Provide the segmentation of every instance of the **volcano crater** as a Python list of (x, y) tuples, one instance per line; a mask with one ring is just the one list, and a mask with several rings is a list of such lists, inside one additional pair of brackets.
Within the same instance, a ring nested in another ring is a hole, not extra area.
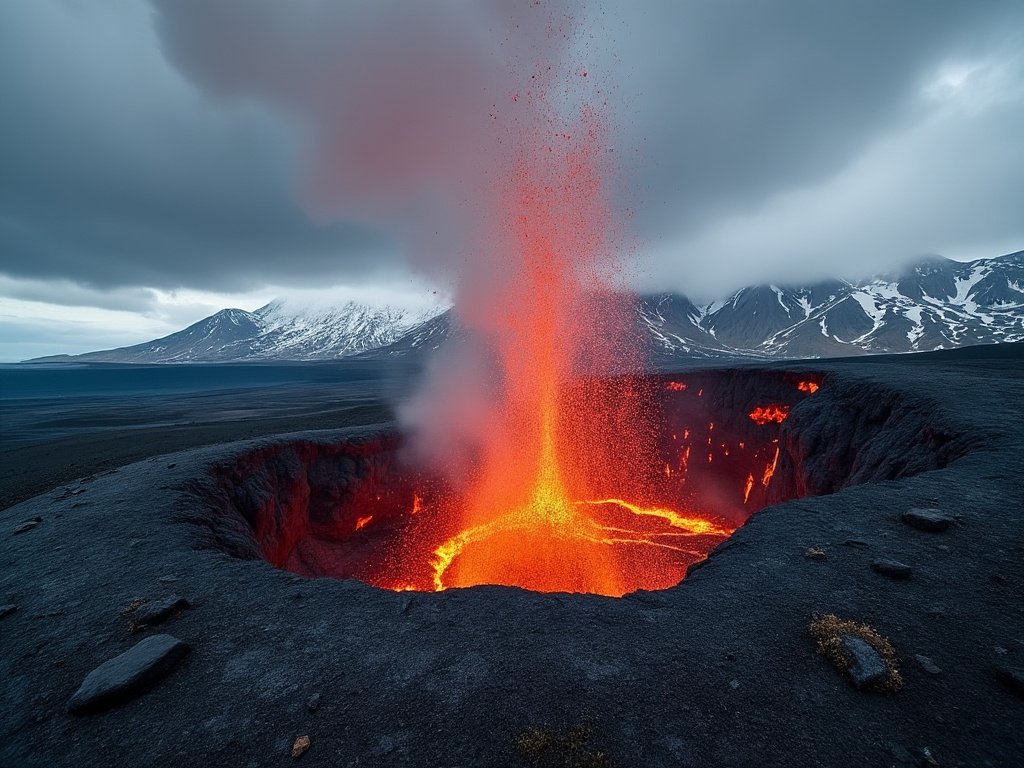
[[(756, 512), (784, 501), (833, 493), (853, 485), (895, 480), (945, 467), (970, 450), (970, 438), (938, 420), (929, 401), (875, 384), (853, 383), (806, 371), (733, 370), (650, 377), (661, 416), (657, 467), (653, 467), (643, 522), (626, 540), (620, 532), (598, 544), (626, 549), (623, 593), (675, 586)], [(315, 433), (280, 436), (245, 446), (209, 467), (205, 478), (190, 485), (203, 510), (190, 518), (202, 525), (203, 544), (240, 559), (261, 560), (305, 577), (352, 578), (390, 590), (437, 591), (462, 584), (447, 584), (444, 569), (460, 555), (441, 551), (459, 536), (459, 515), (449, 481), (413, 468), (403, 434), (391, 425), (339, 435)], [(622, 532), (622, 516), (632, 519), (629, 501), (613, 498), (580, 503), (603, 505), (602, 529)], [(531, 588), (531, 579), (512, 576), (496, 583)], [(690, 528), (668, 516), (681, 509)], [(594, 591), (584, 587), (540, 591)], [(650, 508), (666, 513), (660, 519)]]

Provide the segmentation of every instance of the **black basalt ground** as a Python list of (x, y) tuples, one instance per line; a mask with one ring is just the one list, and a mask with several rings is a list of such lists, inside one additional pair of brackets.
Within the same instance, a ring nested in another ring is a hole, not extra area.
[[(819, 494), (762, 509), (677, 588), (618, 599), (484, 587), (434, 594), (385, 592), (354, 581), (304, 578), (243, 555), (252, 532), (235, 527), (236, 552), (225, 546), (225, 521), (195, 486), (212, 467), (290, 441), (331, 444), (387, 434), (366, 428), (268, 438), (153, 458), (0, 511), (0, 602), (18, 607), (0, 622), (0, 766), (163, 765), (263, 766), (288, 763), (296, 737), (309, 736), (306, 765), (530, 766), (516, 739), (538, 728), (589, 727), (589, 744), (618, 766), (824, 766), (915, 765), (928, 758), (944, 766), (1018, 766), (1024, 753), (1024, 702), (1008, 680), (1024, 663), (1024, 536), (1022, 474), (1024, 470), (1024, 363), (1017, 355), (993, 353), (815, 364), (826, 385), (792, 412), (787, 449), (789, 495)], [(170, 633), (193, 648), (172, 673), (144, 696), (100, 715), (75, 719), (63, 708), (89, 672), (152, 633)], [(815, 652), (806, 627), (812, 615), (829, 613), (870, 625), (893, 642), (905, 684), (896, 694), (859, 692)], [(159, 599), (173, 593), (192, 605), (154, 630), (131, 633), (122, 611), (140, 598)], [(944, 533), (922, 532), (902, 522), (902, 514), (912, 509), (940, 509), (956, 520)], [(883, 558), (911, 565), (912, 578), (894, 581), (871, 570)], [(12, 530), (37, 516), (43, 522), (16, 536)], [(914, 660), (926, 656), (942, 672), (930, 673)], [(804, 555), (812, 547), (826, 553), (824, 561)]]

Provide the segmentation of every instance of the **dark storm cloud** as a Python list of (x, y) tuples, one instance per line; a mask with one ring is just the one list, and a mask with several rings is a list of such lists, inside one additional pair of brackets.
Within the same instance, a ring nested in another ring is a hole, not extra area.
[(21, 2), (0, 6), (0, 98), (5, 106), (0, 128), (0, 270), (9, 275), (34, 278), (65, 278), (100, 287), (132, 285), (174, 288), (180, 285), (233, 291), (267, 283), (317, 284), (327, 276), (372, 272), (395, 260), (393, 245), (372, 229), (353, 223), (314, 224), (292, 198), (294, 128), (252, 104), (226, 108), (203, 99), (162, 59), (147, 7), (134, 3)]
[[(0, 4), (0, 166), (0, 272), (22, 278), (64, 278), (96, 286), (196, 287), (222, 290), (374, 277), (400, 267), (415, 227), (444, 231), (430, 196), (432, 186), (472, 172), (481, 150), (475, 123), (510, 82), (509, 68), (519, 56), (558, 58), (558, 43), (544, 36), (526, 2), (329, 2), (325, 0), (156, 0), (152, 3), (42, 0)], [(718, 289), (755, 279), (798, 279), (859, 264), (868, 270), (929, 250), (974, 249), (1024, 236), (1021, 147), (1013, 126), (1024, 123), (1023, 6), (1018, 0), (927, 0), (656, 2), (585, 4), (579, 52), (610, 99), (627, 203), (634, 209), (642, 249), (657, 253), (649, 269), (649, 287)], [(983, 72), (966, 83), (997, 93), (986, 101), (930, 99), (926, 92), (945, 66), (977, 67)], [(452, 245), (441, 235), (434, 249)]]
[[(1017, 126), (1024, 124), (1023, 71), (1024, 5), (1015, 0), (964, 3), (927, 0), (844, 2), (788, 0), (781, 2), (652, 2), (610, 5), (601, 24), (613, 40), (597, 75), (617, 82), (617, 95), (623, 104), (621, 144), (628, 171), (626, 199), (635, 201), (639, 235), (658, 252), (645, 287), (715, 292), (760, 280), (805, 280), (840, 274), (860, 277), (932, 251), (954, 256), (998, 256), (984, 247), (1023, 247), (1024, 149)], [(985, 69), (964, 90), (987, 88), (999, 94), (960, 94), (958, 106), (929, 97), (928, 90), (945, 68)], [(801, 194), (800, 206), (781, 202)]]
[(607, 27), (618, 34), (604, 76), (619, 81), (618, 91), (628, 109), (623, 121), (625, 146), (640, 150), (634, 180), (642, 202), (637, 215), (654, 231), (668, 222), (698, 227), (710, 217), (743, 209), (780, 190), (811, 183), (835, 173), (880, 135), (918, 117), (924, 108), (917, 96), (926, 79), (943, 61), (986, 53), (1000, 37), (1017, 2), (971, 2), (932, 0), (825, 2), (818, 0), (687, 2), (670, 1), (608, 6), (616, 18)]

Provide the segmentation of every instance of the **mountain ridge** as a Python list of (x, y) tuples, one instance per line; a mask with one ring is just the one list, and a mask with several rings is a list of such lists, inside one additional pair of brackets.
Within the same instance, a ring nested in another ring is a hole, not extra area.
[[(1024, 250), (1002, 256), (963, 263), (931, 256), (901, 271), (854, 282), (830, 278), (807, 286), (756, 285), (742, 288), (726, 298), (699, 305), (679, 293), (646, 294), (637, 298), (638, 328), (655, 358), (789, 359), (923, 351), (1024, 340)], [(450, 307), (415, 311), (395, 306), (374, 307), (350, 301), (337, 307), (295, 309), (276, 300), (253, 312), (226, 308), (173, 334), (143, 344), (76, 355), (57, 355), (25, 362), (111, 362), (166, 363), (277, 360), (330, 360), (356, 356), (380, 358), (421, 353), (439, 347), (455, 333)]]

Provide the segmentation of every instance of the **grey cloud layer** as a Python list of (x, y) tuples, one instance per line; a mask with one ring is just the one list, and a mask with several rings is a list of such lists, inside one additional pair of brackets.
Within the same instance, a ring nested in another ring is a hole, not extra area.
[[(463, 159), (461, 127), (487, 107), (481, 88), (500, 93), (513, 48), (501, 48), (497, 23), (525, 6), (518, 4), (202, 0), (154, 0), (153, 5), (39, 0), (0, 5), (0, 166), (0, 272), (19, 277), (69, 279), (96, 286), (195, 287), (240, 290), (263, 284), (309, 284), (331, 279), (365, 279), (399, 267), (406, 229), (394, 225), (394, 214), (421, 201), (394, 195), (397, 189), (421, 191)], [(589, 7), (584, 54), (613, 97), (623, 169), (623, 201), (635, 207), (641, 247), (655, 252), (647, 287), (717, 289), (758, 277), (793, 280), (848, 267), (852, 258), (871, 268), (924, 251), (972, 247), (1024, 237), (1021, 144), (1012, 126), (1024, 124), (1020, 61), (1013, 59), (1024, 34), (1024, 5), (1016, 0), (967, 2), (924, 0), (841, 2), (638, 2)], [(921, 94), (943, 65), (987, 61), (1001, 73), (1000, 98), (954, 110)], [(370, 146), (375, 138), (390, 147), (388, 161), (359, 168), (349, 148)], [(522, 37), (536, 45), (545, 38), (529, 29)], [(422, 141), (434, 149), (423, 162)]]
[(251, 105), (222, 106), (203, 99), (163, 60), (147, 8), (138, 5), (43, 2), (5, 3), (0, 10), (0, 97), (6, 106), (0, 126), (0, 248), (3, 273), (34, 278), (62, 277), (101, 287), (132, 285), (173, 288), (183, 286), (238, 290), (270, 281), (317, 284), (325, 274), (373, 270), (392, 248), (376, 231), (355, 224), (314, 225), (291, 197), (293, 130), (279, 119)]

